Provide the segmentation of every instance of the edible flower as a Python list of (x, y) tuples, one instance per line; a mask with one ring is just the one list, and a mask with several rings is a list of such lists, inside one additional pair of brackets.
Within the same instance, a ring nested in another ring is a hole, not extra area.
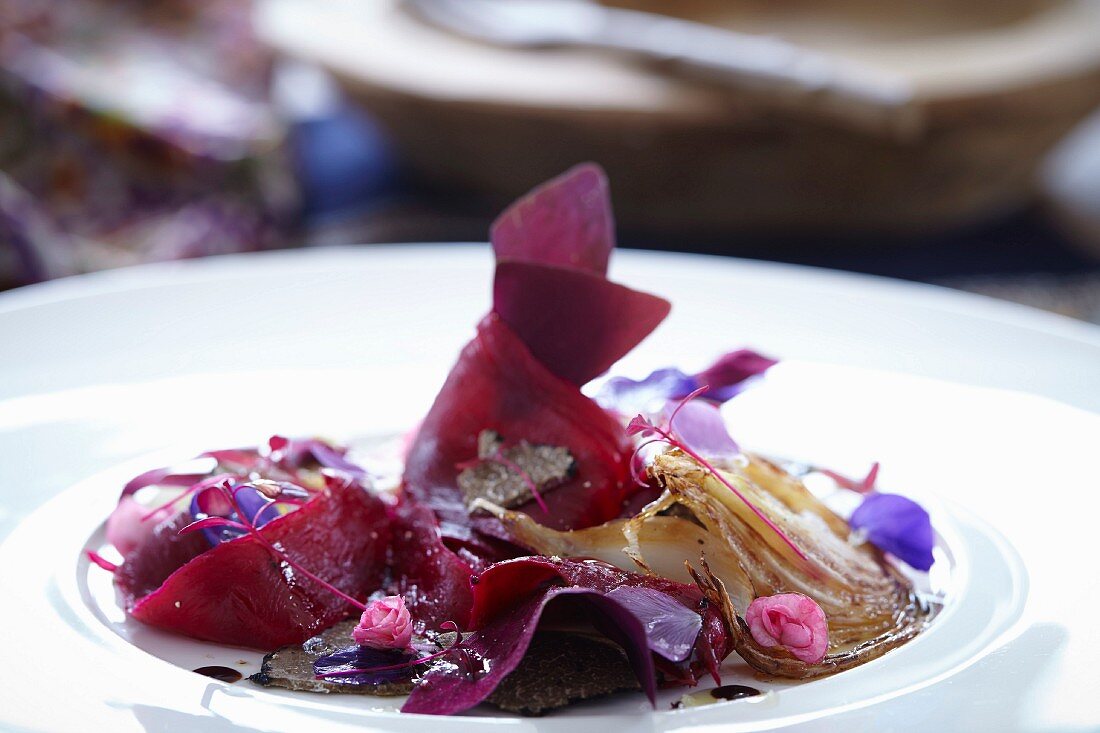
[(358, 623), (352, 632), (352, 637), (357, 644), (379, 650), (392, 649), (406, 649), (411, 641), (413, 630), (411, 617), (402, 596), (386, 596), (367, 604)]
[(787, 593), (757, 598), (751, 602), (744, 616), (754, 640), (763, 647), (781, 646), (798, 659), (809, 664), (816, 664), (824, 658), (828, 644), (828, 629), (825, 615), (821, 607), (812, 599), (799, 593)]
[(875, 486), (880, 464), (875, 461), (863, 479), (857, 481), (821, 467), (816, 470), (832, 479), (840, 487), (865, 496), (863, 501), (850, 517), (849, 524), (854, 531), (854, 538), (868, 540), (879, 549), (893, 555), (915, 569), (923, 571), (929, 570), (933, 563), (934, 532), (927, 511), (917, 503), (905, 496), (879, 492)]
[(714, 459), (734, 457), (740, 453), (739, 447), (730, 435), (717, 405), (703, 401), (694, 400), (684, 403), (678, 407), (672, 403), (666, 405), (666, 413), (674, 416), (669, 418), (669, 425), (673, 434), (681, 441), (703, 456)]
[(932, 550), (934, 543), (934, 534), (929, 515), (920, 505), (904, 496), (876, 492), (867, 496), (851, 516), (849, 522), (850, 526), (881, 550), (888, 552), (917, 570), (926, 571), (930, 569), (934, 561)]
[(624, 377), (616, 377), (606, 381), (595, 398), (604, 407), (626, 413), (645, 411), (655, 403), (666, 400), (679, 400), (705, 386), (698, 396), (703, 399), (716, 403), (723, 403), (743, 391), (747, 385), (747, 380), (764, 372), (779, 362), (749, 349), (740, 349), (723, 355), (706, 369), (696, 375), (689, 375), (676, 368), (665, 368), (654, 371), (644, 379), (634, 380)]

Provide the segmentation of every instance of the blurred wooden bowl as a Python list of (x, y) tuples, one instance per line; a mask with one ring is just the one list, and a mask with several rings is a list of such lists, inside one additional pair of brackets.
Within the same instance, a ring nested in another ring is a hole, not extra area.
[(420, 177), (435, 184), (504, 201), (581, 160), (597, 160), (610, 172), (619, 224), (629, 229), (687, 233), (911, 232), (960, 225), (1010, 209), (1029, 199), (1041, 158), (1066, 132), (1100, 104), (1100, 0), (925, 0), (919, 4), (897, 0), (615, 0), (616, 4), (668, 12), (744, 31), (768, 33), (905, 75), (912, 82), (928, 122), (920, 135), (904, 142), (846, 128), (794, 110), (778, 112), (714, 88), (674, 78), (612, 54), (578, 49), (522, 50), (487, 46), (429, 27), (404, 12), (395, 0), (264, 0), (256, 13), (259, 34), (286, 54), (322, 64), (388, 129), (405, 160)]

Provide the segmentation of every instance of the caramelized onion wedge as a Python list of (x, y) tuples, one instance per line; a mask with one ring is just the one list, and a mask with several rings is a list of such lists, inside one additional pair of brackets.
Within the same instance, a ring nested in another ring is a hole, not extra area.
[[(502, 520), (515, 542), (541, 554), (569, 557), (595, 557), (627, 570), (651, 573), (682, 582), (698, 581), (685, 565), (705, 558), (713, 573), (713, 593), (723, 598), (737, 652), (752, 666), (769, 674), (805, 679), (828, 674), (866, 662), (907, 641), (921, 631), (930, 619), (931, 611), (916, 595), (910, 582), (871, 545), (850, 543), (848, 524), (813, 496), (801, 482), (766, 460), (751, 455), (722, 469), (724, 478), (736, 484), (741, 492), (812, 560), (812, 571), (797, 559), (712, 472), (678, 450), (670, 450), (656, 457), (648, 472), (665, 492), (636, 516), (581, 530), (559, 532), (543, 527), (527, 516), (485, 506)], [(828, 656), (817, 665), (800, 662), (778, 647), (762, 648), (753, 641), (741, 616), (753, 598), (791, 592), (801, 593), (814, 599), (824, 610), (829, 624)]]

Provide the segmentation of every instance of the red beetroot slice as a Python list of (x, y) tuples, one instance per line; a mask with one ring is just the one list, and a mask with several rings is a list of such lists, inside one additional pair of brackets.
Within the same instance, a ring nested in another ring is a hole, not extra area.
[(598, 165), (589, 163), (579, 165), (537, 187), (506, 209), (494, 222), (490, 231), (490, 237), (497, 259), (533, 262), (587, 270), (603, 276), (607, 270), (609, 257), (615, 243), (613, 218), (606, 175)]
[[(303, 641), (356, 611), (344, 600), (286, 566), (250, 535), (217, 545), (195, 557), (174, 572), (154, 591), (139, 597), (133, 591), (143, 588), (143, 580), (125, 570), (131, 562), (140, 567), (140, 559), (127, 558), (116, 581), (131, 615), (139, 621), (204, 640), (265, 650)], [(390, 523), (384, 503), (354, 482), (333, 482), (328, 492), (321, 493), (299, 509), (260, 528), (261, 535), (287, 553), (293, 560), (349, 595), (364, 599), (383, 584)]]
[(411, 615), (428, 629), (435, 630), (445, 621), (453, 621), (461, 628), (467, 628), (472, 600), (470, 584), (471, 568), (443, 544), (439, 527), (431, 510), (412, 501), (403, 501), (396, 510), (388, 556), (392, 574), (393, 591), (405, 596)]
[(582, 385), (605, 372), (653, 331), (669, 313), (671, 306), (667, 300), (614, 283), (592, 272), (531, 263), (502, 261), (497, 264), (494, 282), (494, 309), (527, 346), (536, 358), (553, 373), (577, 385)]
[(550, 511), (546, 514), (533, 500), (519, 507), (545, 525), (561, 529), (591, 526), (615, 517), (635, 485), (629, 479), (630, 440), (620, 424), (570, 383), (549, 372), (496, 314), (490, 314), (480, 323), (477, 335), (463, 350), (415, 438), (406, 463), (405, 483), (411, 496), (432, 508), (447, 526), (469, 526), (463, 496), (457, 484), (458, 465), (477, 458), (477, 436), (485, 429), (496, 431), (509, 442), (525, 441), (568, 448), (575, 461), (575, 473), (570, 480), (542, 495)]

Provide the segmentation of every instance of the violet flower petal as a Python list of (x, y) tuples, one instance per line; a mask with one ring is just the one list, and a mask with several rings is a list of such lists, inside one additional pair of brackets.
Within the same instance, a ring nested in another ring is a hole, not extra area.
[(683, 398), (700, 386), (696, 379), (675, 368), (666, 368), (654, 371), (641, 380), (635, 380), (625, 377), (614, 377), (605, 382), (594, 399), (605, 409), (614, 409), (624, 414), (643, 413), (653, 408), (654, 404)]
[(681, 442), (705, 458), (727, 458), (739, 455), (740, 448), (729, 434), (718, 407), (712, 403), (700, 400), (692, 400), (681, 405), (668, 403), (665, 408), (665, 413), (669, 415), (676, 413), (670, 425), (671, 430)]
[[(350, 645), (330, 654), (318, 658), (313, 662), (314, 672), (318, 675), (357, 669), (364, 670), (381, 667), (390, 667), (406, 663), (416, 659), (416, 655), (406, 650), (383, 650), (357, 645)], [(399, 669), (392, 669), (326, 677), (325, 682), (352, 686), (365, 685), (376, 685), (407, 680), (417, 673), (416, 664)]]
[(702, 619), (699, 614), (667, 595), (651, 588), (624, 585), (610, 591), (607, 596), (627, 609), (646, 626), (649, 649), (672, 662), (683, 662), (690, 657), (702, 626)]
[(933, 563), (934, 534), (928, 513), (917, 503), (906, 497), (894, 494), (875, 493), (867, 496), (851, 516), (849, 523), (852, 528), (866, 532), (869, 541), (880, 549), (893, 555), (917, 570), (927, 571)]

